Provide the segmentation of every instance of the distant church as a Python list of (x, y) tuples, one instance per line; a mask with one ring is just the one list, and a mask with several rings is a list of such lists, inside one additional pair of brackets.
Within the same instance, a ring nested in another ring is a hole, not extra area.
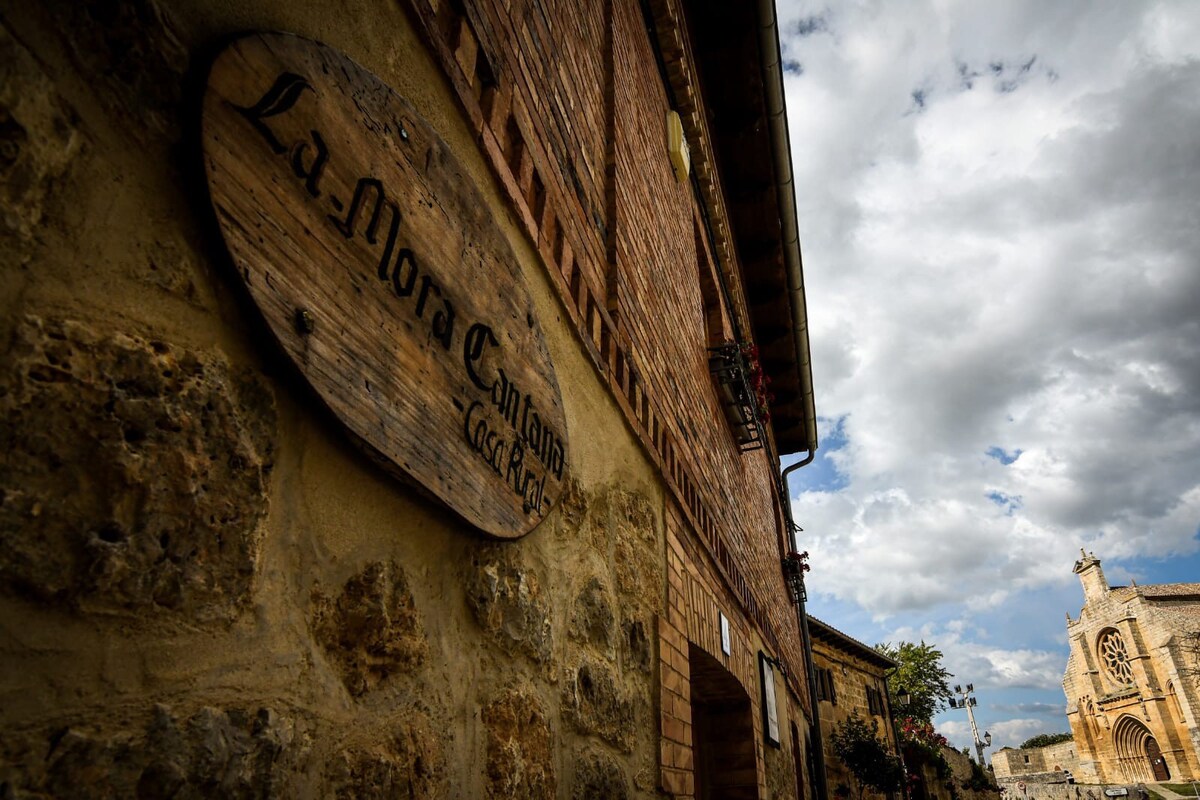
[(1073, 568), (1083, 584), (1085, 602), (1077, 620), (1067, 619), (1070, 653), (1063, 681), (1067, 702), (1067, 712), (1078, 753), (1080, 782), (1118, 783), (1200, 779), (1200, 659), (1196, 650), (1200, 637), (1200, 583), (1110, 587), (1094, 554), (1083, 553)]

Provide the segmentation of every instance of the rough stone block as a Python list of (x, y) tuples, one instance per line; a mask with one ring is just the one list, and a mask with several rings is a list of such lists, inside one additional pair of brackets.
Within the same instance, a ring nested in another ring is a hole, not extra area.
[(626, 598), (656, 607), (660, 601), (658, 597), (647, 595), (647, 587), (660, 587), (663, 582), (661, 554), (656, 543), (656, 525), (649, 501), (641, 495), (625, 491), (612, 491), (608, 498), (617, 590)]
[(637, 620), (629, 620), (622, 623), (622, 637), (623, 663), (643, 673), (650, 673), (653, 657), (650, 640), (646, 633), (646, 625)]
[(479, 549), (469, 566), (466, 578), (466, 597), (474, 617), (495, 644), (509, 655), (524, 655), (537, 662), (546, 662), (551, 656), (552, 635), (548, 601), (543, 595), (537, 576), (518, 561), (517, 551), (510, 547), (493, 546)]
[(557, 508), (558, 520), (555, 530), (559, 536), (575, 537), (586, 516), (589, 499), (584, 491), (580, 482), (572, 476), (566, 483), (561, 493), (561, 498)]
[(337, 666), (347, 690), (354, 696), (361, 696), (395, 673), (410, 672), (423, 663), (428, 650), (421, 616), (416, 607), (403, 570), (397, 564), (374, 562), (346, 582), (341, 593), (335, 597), (327, 596), (319, 588), (313, 591), (313, 633)]
[(630, 752), (636, 731), (634, 726), (635, 718), (633, 702), (622, 689), (613, 670), (601, 663), (585, 662), (563, 684), (563, 704), (566, 715), (581, 733), (595, 735), (626, 752)]
[(0, 586), (5, 590), (90, 611), (177, 610), (197, 619), (231, 618), (249, 597), (259, 552), (260, 524), (268, 509), (267, 481), (275, 436), (275, 406), (267, 387), (254, 375), (236, 371), (216, 352), (187, 349), (125, 333), (101, 333), (84, 323), (25, 317), (15, 328), (0, 376)]
[(552, 732), (541, 701), (531, 689), (507, 689), (483, 708), (482, 719), (487, 733), (486, 756), (487, 797), (492, 798), (528, 798), (532, 800), (556, 797), (556, 781)]
[(424, 712), (415, 711), (408, 714), (385, 735), (365, 746), (343, 748), (335, 755), (327, 769), (327, 785), (322, 795), (340, 800), (373, 800), (377, 798), (428, 798), (444, 796), (444, 781), (446, 772), (445, 749)]
[(598, 752), (591, 752), (576, 759), (576, 767), (571, 796), (573, 800), (627, 800), (629, 793), (628, 782), (619, 765), (608, 756)]
[(160, 705), (143, 727), (106, 732), (75, 727), (59, 728), (23, 737), (7, 734), (0, 748), (0, 783), (6, 787), (6, 796), (86, 799), (115, 798), (255, 798), (286, 796), (295, 764), (307, 756), (307, 738), (300, 730), (305, 726), (265, 708), (251, 714), (237, 709), (202, 708), (184, 720)]
[(166, 134), (171, 141), (179, 137), (181, 115), (179, 109), (188, 57), (187, 50), (179, 40), (169, 16), (156, 0), (81, 0), (81, 2), (50, 4), (54, 11), (54, 22), (68, 44), (67, 50), (80, 73), (88, 77), (100, 103), (112, 108), (114, 123), (118, 120), (122, 133), (146, 140), (149, 135)]
[(592, 577), (576, 596), (570, 627), (570, 636), (576, 640), (596, 645), (607, 651), (612, 645), (614, 622), (614, 615), (609, 594), (598, 578)]
[(23, 239), (31, 239), (44, 213), (44, 202), (53, 184), (67, 169), (80, 148), (82, 137), (77, 130), (78, 121), (75, 114), (58, 95), (36, 59), (10, 35), (6, 28), (0, 27), (0, 207), (5, 228)]

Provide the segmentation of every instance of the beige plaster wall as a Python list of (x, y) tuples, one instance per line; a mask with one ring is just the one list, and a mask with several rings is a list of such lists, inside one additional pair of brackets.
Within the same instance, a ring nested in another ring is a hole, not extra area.
[[(663, 498), (658, 482), (569, 330), (533, 251), (510, 217), (444, 82), (399, 4), (355, 2), (54, 2), (43, 4), (0, 2), (0, 170), (4, 170), (0, 289), (0, 617), (0, 781), (17, 796), (525, 797), (654, 795), (657, 776), (654, 621), (663, 604)], [(269, 342), (229, 275), (218, 238), (205, 224), (205, 196), (188, 143), (196, 66), (220, 37), (251, 29), (288, 29), (343, 50), (409, 99), (448, 142), (480, 188), (522, 262), (562, 390), (570, 441), (572, 489), (541, 526), (515, 544), (489, 544), (419, 494), (380, 472), (352, 446)]]

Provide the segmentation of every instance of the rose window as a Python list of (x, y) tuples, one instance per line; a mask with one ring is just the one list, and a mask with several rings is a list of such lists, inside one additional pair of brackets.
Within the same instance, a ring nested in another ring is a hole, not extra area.
[(1125, 643), (1119, 632), (1111, 630), (1101, 635), (1098, 644), (1098, 653), (1108, 675), (1117, 682), (1123, 684), (1130, 684), (1135, 683)]

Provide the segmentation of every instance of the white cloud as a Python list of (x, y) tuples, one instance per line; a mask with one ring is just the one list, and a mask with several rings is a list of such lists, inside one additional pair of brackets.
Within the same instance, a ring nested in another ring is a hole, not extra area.
[(1057, 727), (1043, 719), (1025, 718), (1015, 718), (995, 723), (989, 731), (992, 735), (992, 751), (998, 750), (1004, 747), (1011, 747), (1015, 748), (1025, 741), (1034, 736), (1045, 733), (1059, 733), (1065, 731), (1065, 724)]
[[(1024, 691), (1042, 704), (1059, 699), (1067, 648), (1052, 624), (1068, 609), (1038, 605), (1070, 592), (1070, 568), (1083, 544), (1105, 559), (1111, 576), (1123, 574), (1116, 560), (1200, 554), (1200, 97), (1200, 6), (1186, 0), (1088, 5), (1041, 0), (983, 4), (962, 0), (849, 1), (835, 4), (780, 0), (790, 126), (804, 257), (817, 406), (827, 433), (840, 421), (843, 446), (829, 457), (842, 479), (837, 487), (807, 491), (795, 480), (793, 504), (813, 566), (808, 588), (817, 601), (862, 608), (890, 640), (923, 638), (944, 650), (947, 669), (1010, 706), (989, 726), (998, 747), (1065, 728), (1065, 720), (1036, 719), (1014, 698)], [(956, 717), (941, 721), (943, 733), (959, 735), (967, 724)]]
[[(846, 444), (834, 458), (848, 485), (835, 492), (801, 492), (793, 501), (813, 556), (812, 588), (864, 606), (877, 617), (961, 603), (979, 613), (1001, 608), (1024, 588), (1064, 582), (1080, 543), (1107, 558), (1196, 552), (1200, 510), (1200, 274), (1200, 39), (1200, 7), (1178, 3), (1116, 5), (1080, 14), (1071, 3), (913, 3), (781, 4), (785, 55), (804, 70), (788, 77), (788, 98), (808, 291), (818, 408), (830, 420), (843, 419)], [(991, 446), (1022, 454), (1008, 466), (986, 455)]]
[(943, 653), (943, 665), (954, 677), (950, 685), (972, 683), (978, 693), (990, 690), (1019, 689), (1060, 690), (1067, 657), (1061, 652), (1021, 647), (1009, 648), (968, 638), (975, 629), (963, 620), (955, 620), (941, 626), (926, 624), (916, 628), (906, 626), (895, 629), (886, 640), (891, 641), (927, 641)]

